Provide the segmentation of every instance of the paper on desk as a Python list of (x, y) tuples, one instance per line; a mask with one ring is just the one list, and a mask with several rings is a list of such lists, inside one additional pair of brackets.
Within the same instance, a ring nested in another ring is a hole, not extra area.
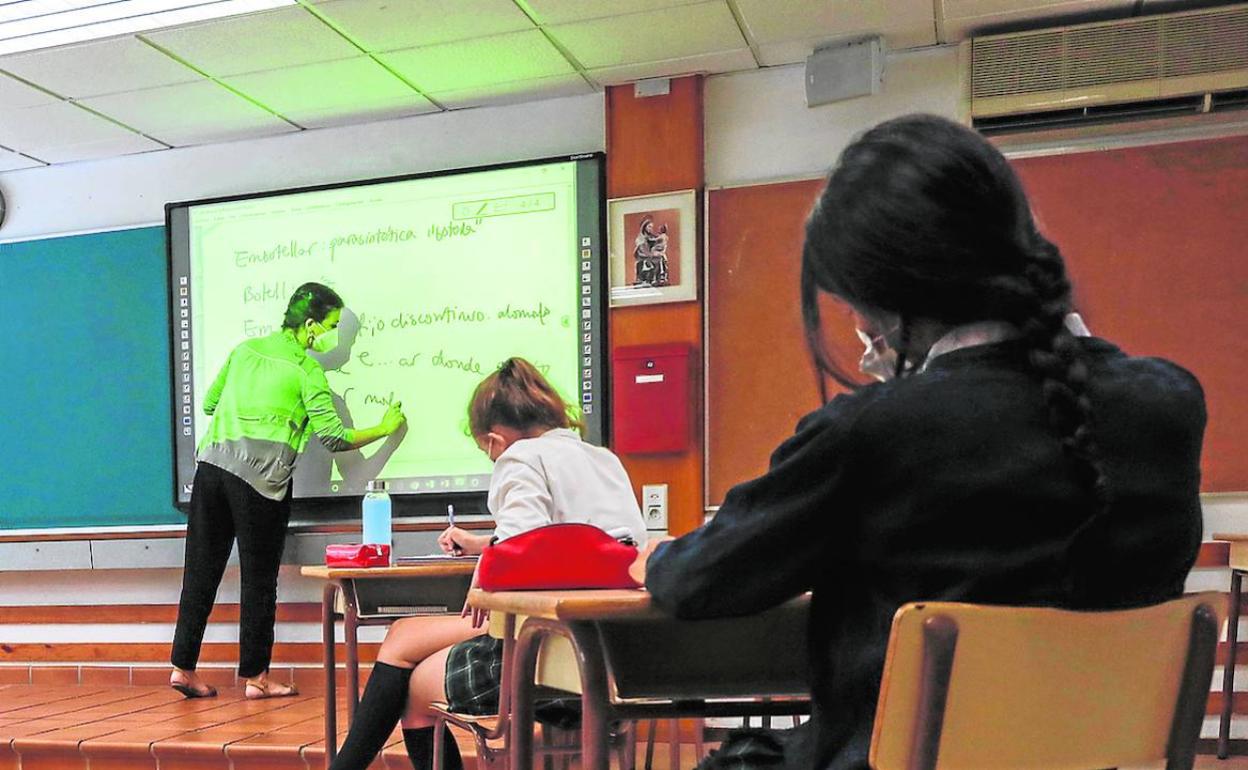
[(432, 554), (409, 556), (399, 556), (395, 561), (396, 564), (412, 563), (441, 560), (475, 560), (476, 556), (455, 556), (450, 554), (440, 553), (432, 553)]

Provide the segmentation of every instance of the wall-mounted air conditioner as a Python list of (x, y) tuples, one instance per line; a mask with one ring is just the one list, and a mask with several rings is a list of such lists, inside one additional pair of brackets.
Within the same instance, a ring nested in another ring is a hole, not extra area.
[(973, 38), (971, 44), (971, 114), (974, 124), (986, 133), (1174, 114), (1190, 114), (1248, 107), (1248, 4), (1218, 8)]

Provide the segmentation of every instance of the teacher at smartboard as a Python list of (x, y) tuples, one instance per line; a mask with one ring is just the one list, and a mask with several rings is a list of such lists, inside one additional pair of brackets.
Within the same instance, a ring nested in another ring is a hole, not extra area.
[(343, 301), (335, 291), (315, 282), (299, 286), (288, 303), (281, 330), (236, 346), (205, 396), (203, 408), (213, 418), (199, 446), (188, 521), (183, 584), (171, 657), (171, 686), (189, 698), (214, 696), (217, 690), (203, 682), (195, 672), (206, 624), (235, 538), (238, 542), (241, 573), (239, 677), (246, 679), (245, 697), (252, 699), (295, 695), (294, 686), (269, 681), (268, 672), (274, 638), (277, 580), (290, 512), (291, 478), (296, 460), (313, 433), (331, 452), (358, 448), (398, 431), (405, 419), (397, 401), (388, 408), (379, 424), (368, 429), (348, 429), (337, 414), (323, 368), (306, 351), (326, 352), (334, 348)]

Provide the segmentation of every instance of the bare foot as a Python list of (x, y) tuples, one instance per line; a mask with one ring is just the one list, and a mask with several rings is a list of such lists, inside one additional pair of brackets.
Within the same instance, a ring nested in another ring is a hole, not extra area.
[(203, 682), (196, 672), (183, 670), (175, 668), (170, 676), (170, 686), (188, 698), (194, 698), (213, 697), (217, 695), (217, 689)]

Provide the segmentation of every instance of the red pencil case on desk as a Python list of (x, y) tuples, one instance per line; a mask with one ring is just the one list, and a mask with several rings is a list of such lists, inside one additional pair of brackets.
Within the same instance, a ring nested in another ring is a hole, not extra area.
[(564, 523), (540, 527), (485, 547), (478, 564), (478, 585), (487, 591), (575, 589), (637, 588), (638, 584), (628, 575), (628, 569), (638, 555), (638, 548), (620, 542), (595, 526), (579, 523)]
[(325, 562), (327, 567), (350, 568), (385, 567), (390, 566), (391, 547), (386, 544), (332, 544), (325, 547)]

